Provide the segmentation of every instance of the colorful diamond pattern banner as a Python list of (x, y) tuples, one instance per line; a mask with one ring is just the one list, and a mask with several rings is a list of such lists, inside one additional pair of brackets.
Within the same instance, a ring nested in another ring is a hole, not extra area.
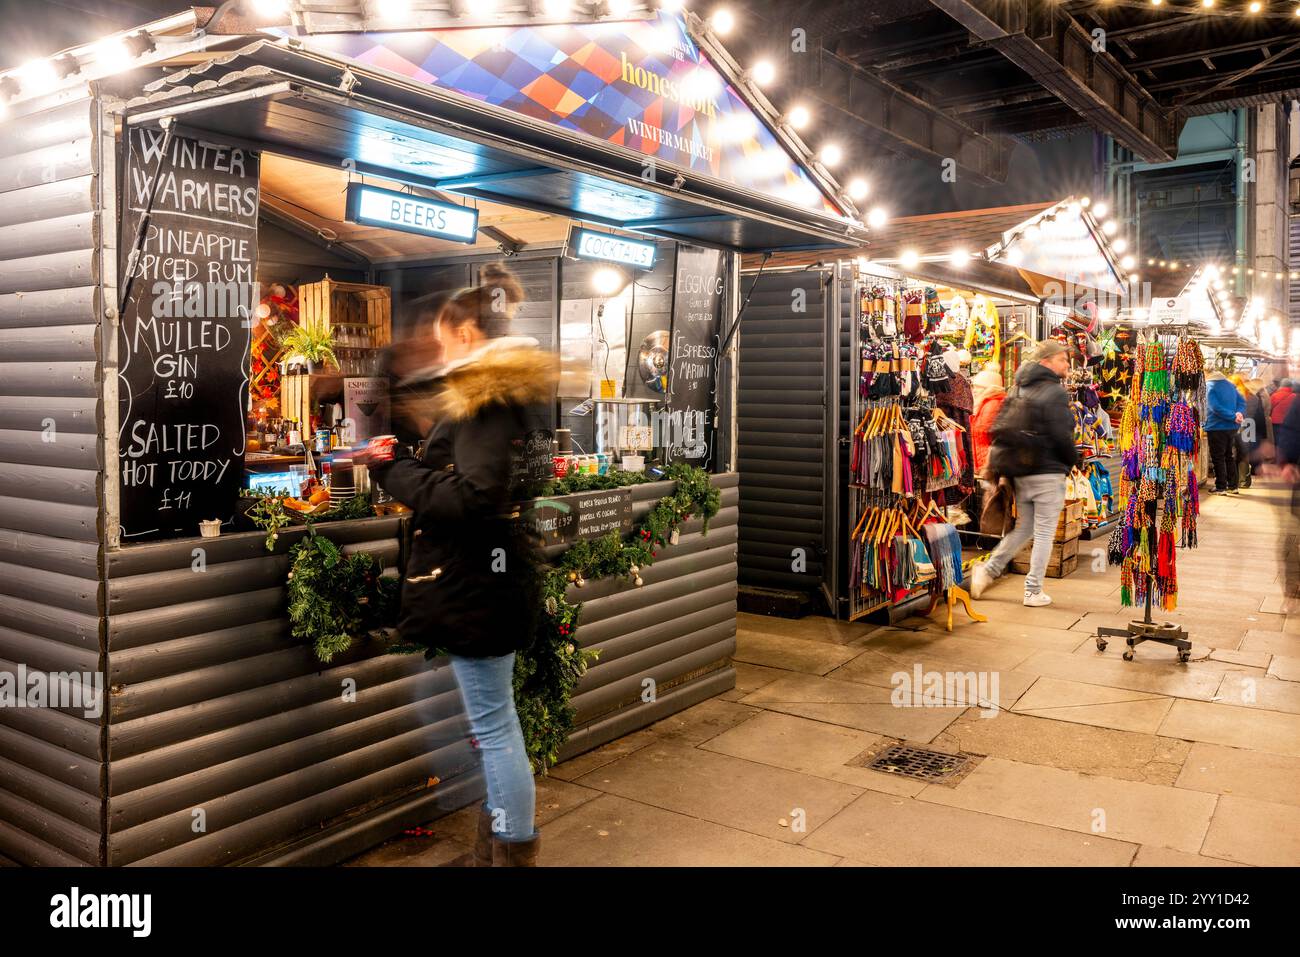
[(840, 219), (841, 212), (695, 44), (680, 17), (661, 15), (657, 20), (358, 34), (321, 34), (301, 37), (304, 43), (548, 123), (635, 150), (663, 162), (711, 176), (747, 190)]

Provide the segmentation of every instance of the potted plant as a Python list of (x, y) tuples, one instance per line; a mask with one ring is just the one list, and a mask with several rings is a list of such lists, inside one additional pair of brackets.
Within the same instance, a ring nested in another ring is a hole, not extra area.
[(296, 325), (280, 337), (279, 342), (285, 353), (284, 363), (287, 371), (294, 366), (305, 365), (308, 374), (312, 373), (317, 365), (331, 364), (338, 368), (338, 361), (333, 349), (334, 341), (332, 331), (324, 326), (302, 324)]

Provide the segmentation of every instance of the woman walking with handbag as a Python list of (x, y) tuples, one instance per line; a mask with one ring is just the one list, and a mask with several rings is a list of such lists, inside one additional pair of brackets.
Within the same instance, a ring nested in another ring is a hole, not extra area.
[(413, 544), (402, 587), (400, 630), (404, 639), (449, 655), (483, 767), (487, 796), (479, 818), (475, 866), (535, 866), (539, 845), (533, 776), (513, 698), (514, 654), (528, 645), (534, 631), (533, 558), (513, 503), (521, 490), (510, 485), (531, 408), (554, 401), (559, 366), (555, 357), (539, 349), (535, 341), (505, 335), (523, 291), (508, 270), (490, 265), (483, 272), (483, 285), (456, 293), (440, 311), (435, 327), (444, 358), (432, 400), (433, 426), (419, 458), (395, 458), (394, 446), (373, 442), (359, 456), (386, 491), (414, 512)]

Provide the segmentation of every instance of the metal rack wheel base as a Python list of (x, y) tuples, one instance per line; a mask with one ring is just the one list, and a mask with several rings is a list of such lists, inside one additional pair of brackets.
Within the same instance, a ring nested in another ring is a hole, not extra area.
[(1178, 661), (1185, 663), (1190, 659), (1192, 644), (1183, 627), (1170, 622), (1156, 622), (1151, 617), (1151, 587), (1147, 587), (1144, 619), (1131, 621), (1125, 628), (1098, 627), (1096, 633), (1096, 646), (1099, 651), (1104, 651), (1108, 644), (1107, 638), (1125, 638), (1128, 647), (1121, 655), (1126, 662), (1134, 659), (1136, 646), (1148, 640), (1176, 647), (1178, 651)]

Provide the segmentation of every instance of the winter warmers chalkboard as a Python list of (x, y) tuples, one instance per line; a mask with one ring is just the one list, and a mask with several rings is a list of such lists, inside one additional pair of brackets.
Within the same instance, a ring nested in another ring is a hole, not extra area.
[(668, 409), (671, 421), (671, 457), (707, 466), (712, 422), (720, 312), (723, 288), (722, 255), (719, 251), (682, 245), (677, 253), (672, 316)]
[(256, 282), (259, 157), (257, 153), (150, 129), (132, 129), (122, 191), (121, 282), (126, 295), (119, 331), (119, 461), (121, 534), (124, 541), (197, 533), (200, 519), (232, 521), (243, 476), (251, 314), (258, 301)]

